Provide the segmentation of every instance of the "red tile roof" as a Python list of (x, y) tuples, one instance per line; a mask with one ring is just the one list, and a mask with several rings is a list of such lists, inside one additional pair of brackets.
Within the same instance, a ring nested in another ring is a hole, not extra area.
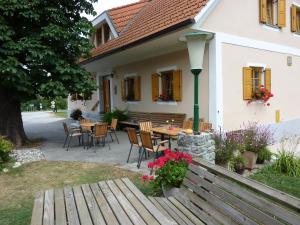
[[(113, 39), (102, 45), (101, 45), (91, 51), (92, 57), (81, 61), (91, 61), (95, 57), (108, 54), (118, 49), (123, 48), (134, 43), (180, 24), (185, 24), (186, 21), (191, 22), (194, 18), (201, 10), (205, 6), (209, 0), (144, 0), (134, 4), (132, 4), (114, 9), (112, 9), (112, 16), (117, 23), (115, 23), (117, 30), (122, 30), (118, 38)], [(123, 21), (115, 14), (118, 12), (126, 17)]]

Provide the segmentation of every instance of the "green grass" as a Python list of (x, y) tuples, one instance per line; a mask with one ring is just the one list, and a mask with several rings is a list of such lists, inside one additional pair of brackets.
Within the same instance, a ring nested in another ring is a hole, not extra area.
[(126, 177), (133, 181), (135, 185), (141, 189), (145, 194), (150, 193), (150, 190), (145, 186), (141, 180), (141, 175), (139, 174), (120, 169), (109, 165), (103, 165), (91, 163), (78, 163), (56, 162), (51, 162), (41, 161), (27, 164), (15, 169), (10, 169), (9, 173), (0, 173), (0, 185), (1, 189), (0, 194), (0, 225), (23, 225), (30, 224), (33, 202), (35, 193), (41, 190), (46, 190), (52, 188), (60, 188), (66, 186), (70, 186), (87, 183), (94, 183), (103, 180), (115, 179), (119, 178)]
[(67, 111), (59, 111), (53, 114), (57, 117), (64, 118), (68, 118), (68, 115)]
[(300, 198), (300, 177), (291, 177), (281, 173), (275, 171), (273, 167), (271, 166), (267, 166), (262, 169), (258, 172), (253, 175), (250, 176), (250, 178), (265, 184), (269, 186), (287, 193), (294, 196), (298, 198)]

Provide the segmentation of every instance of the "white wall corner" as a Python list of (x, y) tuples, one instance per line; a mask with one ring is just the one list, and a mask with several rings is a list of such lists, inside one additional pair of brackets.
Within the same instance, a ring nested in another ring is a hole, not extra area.
[(223, 129), (223, 89), (222, 66), (222, 46), (217, 34), (209, 43), (209, 121), (213, 124), (213, 128), (216, 130)]

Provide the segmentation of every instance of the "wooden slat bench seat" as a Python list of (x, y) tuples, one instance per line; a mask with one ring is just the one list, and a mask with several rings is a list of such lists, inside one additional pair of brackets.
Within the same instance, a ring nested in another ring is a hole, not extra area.
[(120, 224), (129, 225), (143, 225), (150, 224), (157, 225), (178, 224), (162, 214), (151, 201), (148, 200), (128, 178), (114, 180), (104, 181), (89, 185), (84, 185), (73, 187), (67, 187), (63, 189), (48, 190), (37, 194), (35, 200), (32, 214), (31, 225), (107, 225), (116, 225)]
[(300, 200), (287, 194), (241, 176), (217, 166), (211, 164), (203, 160), (199, 159), (194, 165), (190, 166), (183, 184), (178, 194), (169, 198), (149, 198), (157, 208), (169, 218), (174, 220), (179, 224), (226, 224), (230, 225), (239, 224), (245, 224), (254, 225), (259, 224), (274, 225), (287, 224), (300, 225)]
[(129, 119), (126, 121), (120, 121), (119, 124), (125, 126), (133, 126), (137, 127), (139, 126), (139, 122), (151, 121), (154, 126), (159, 126), (165, 124), (167, 120), (171, 122), (172, 118), (175, 121), (171, 124), (181, 127), (183, 126), (183, 122), (186, 118), (186, 114), (172, 113), (167, 113), (147, 112), (135, 112), (129, 111), (128, 114)]

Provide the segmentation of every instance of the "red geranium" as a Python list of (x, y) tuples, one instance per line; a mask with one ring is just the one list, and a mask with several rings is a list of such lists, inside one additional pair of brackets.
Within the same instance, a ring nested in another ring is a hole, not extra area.
[[(252, 98), (252, 99), (248, 101), (248, 104), (252, 103), (251, 102), (259, 100), (265, 102), (263, 103), (267, 103), (270, 100), (270, 98), (274, 97), (274, 96), (269, 90), (264, 87), (264, 85), (262, 85), (253, 93)], [(265, 105), (270, 106), (270, 103), (268, 103), (268, 104)]]

